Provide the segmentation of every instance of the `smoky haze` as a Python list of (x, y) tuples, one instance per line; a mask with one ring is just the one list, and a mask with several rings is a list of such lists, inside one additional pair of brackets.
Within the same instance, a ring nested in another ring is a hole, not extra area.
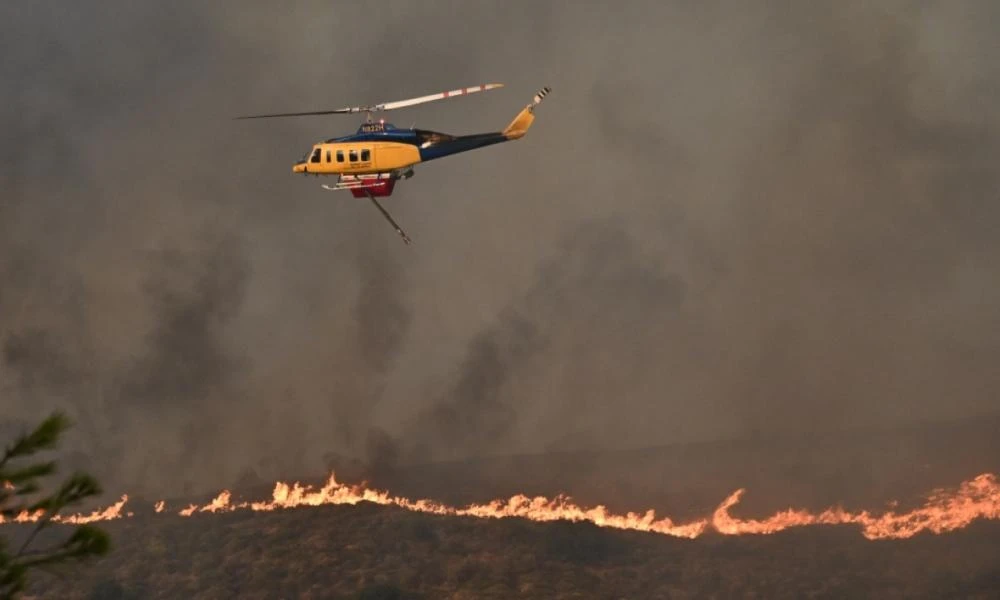
[[(0, 378), (3, 434), (18, 430), (61, 407), (77, 421), (68, 457), (114, 486), (150, 493), (214, 490), (246, 475), (268, 479), (321, 469), (348, 456), (377, 465), (568, 448), (603, 449), (957, 418), (994, 410), (1000, 386), (1000, 280), (995, 273), (1000, 251), (1000, 54), (995, 35), (1000, 9), (995, 2), (682, 3), (466, 2), (299, 3), (6, 3), (0, 10), (0, 126)], [(385, 204), (415, 241), (406, 247), (371, 205), (320, 189), (316, 178), (291, 177), (290, 166), (315, 140), (354, 131), (356, 116), (232, 122), (240, 114), (320, 109), (398, 99), (497, 80), (505, 89), (388, 114), (395, 125), (461, 133), (501, 129), (543, 84), (553, 88), (525, 139), (423, 165)]]

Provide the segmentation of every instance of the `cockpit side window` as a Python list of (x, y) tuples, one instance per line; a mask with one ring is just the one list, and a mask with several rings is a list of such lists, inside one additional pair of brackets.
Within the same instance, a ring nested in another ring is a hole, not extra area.
[(331, 156), (331, 152), (330, 150), (326, 150), (325, 162), (329, 163), (332, 162)]
[(319, 163), (321, 158), (321, 149), (317, 147), (314, 151), (310, 160), (311, 163)]

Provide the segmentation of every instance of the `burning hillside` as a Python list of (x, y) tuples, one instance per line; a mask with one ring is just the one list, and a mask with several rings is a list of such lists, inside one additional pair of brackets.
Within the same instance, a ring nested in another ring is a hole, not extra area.
[[(744, 519), (733, 516), (730, 511), (738, 504), (745, 490), (736, 490), (721, 502), (710, 516), (678, 524), (668, 517), (658, 517), (652, 509), (639, 513), (613, 514), (605, 506), (582, 507), (563, 494), (554, 497), (515, 495), (507, 499), (459, 507), (450, 506), (428, 499), (413, 500), (361, 485), (339, 483), (333, 473), (321, 488), (276, 482), (271, 500), (251, 501), (234, 501), (231, 491), (225, 490), (204, 505), (193, 504), (169, 512), (163, 500), (154, 503), (155, 514), (176, 513), (182, 517), (239, 511), (265, 512), (303, 507), (368, 503), (400, 507), (413, 512), (492, 519), (515, 517), (539, 522), (558, 521), (586, 521), (602, 527), (648, 532), (677, 537), (696, 538), (710, 530), (726, 535), (751, 535), (772, 534), (789, 528), (819, 525), (857, 525), (866, 539), (908, 538), (925, 531), (938, 534), (960, 529), (979, 519), (1000, 520), (1000, 484), (993, 473), (984, 473), (951, 489), (937, 489), (928, 495), (924, 504), (912, 510), (899, 512), (891, 510), (877, 514), (867, 510), (854, 512), (835, 506), (817, 513), (801, 509), (786, 509), (762, 519)], [(55, 520), (62, 523), (77, 524), (128, 518), (135, 514), (124, 510), (129, 496), (123, 496), (115, 504), (88, 514), (57, 516)], [(42, 517), (42, 513), (22, 513), (12, 520), (19, 523), (33, 522)]]

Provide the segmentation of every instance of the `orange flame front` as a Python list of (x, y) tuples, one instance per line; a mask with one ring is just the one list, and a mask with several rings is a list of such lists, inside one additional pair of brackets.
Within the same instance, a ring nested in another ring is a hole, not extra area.
[[(69, 524), (86, 524), (99, 521), (105, 521), (134, 516), (133, 512), (121, 513), (128, 500), (128, 495), (123, 495), (119, 501), (103, 509), (97, 509), (88, 514), (79, 514), (64, 516), (58, 514), (52, 517), (51, 522)], [(37, 522), (45, 516), (45, 510), (40, 510), (33, 512), (23, 511), (12, 519), (6, 520), (0, 515), (0, 525), (11, 522), (18, 523), (24, 523)]]
[(712, 521), (714, 528), (725, 534), (771, 534), (791, 527), (821, 524), (827, 525), (852, 523), (861, 525), (863, 534), (867, 539), (909, 538), (923, 531), (930, 531), (937, 534), (963, 528), (976, 519), (1000, 519), (1000, 487), (994, 474), (983, 474), (971, 480), (963, 482), (956, 491), (935, 490), (922, 507), (904, 513), (887, 512), (879, 516), (873, 516), (867, 511), (851, 513), (839, 508), (831, 508), (817, 514), (789, 509), (778, 513), (765, 520), (739, 520), (730, 516), (728, 510), (739, 501), (744, 490), (739, 490), (726, 499), (715, 511)]
[[(585, 509), (563, 495), (552, 498), (515, 495), (508, 499), (456, 508), (426, 499), (412, 500), (360, 485), (349, 485), (338, 482), (333, 473), (322, 488), (277, 482), (270, 501), (233, 502), (231, 491), (225, 490), (204, 506), (192, 504), (176, 513), (187, 518), (197, 513), (217, 513), (241, 510), (264, 511), (326, 505), (355, 504), (362, 502), (396, 506), (412, 511), (442, 515), (494, 518), (518, 517), (534, 521), (587, 521), (603, 527), (641, 531), (693, 539), (699, 537), (710, 528), (724, 535), (771, 534), (793, 527), (846, 524), (860, 525), (863, 536), (869, 539), (908, 538), (925, 531), (939, 534), (965, 527), (977, 519), (1000, 519), (1000, 486), (995, 475), (987, 473), (962, 483), (956, 490), (934, 490), (923, 506), (907, 512), (890, 511), (874, 517), (869, 511), (850, 512), (838, 507), (814, 513), (804, 510), (787, 509), (762, 520), (734, 518), (729, 511), (741, 500), (744, 490), (737, 490), (722, 502), (710, 517), (679, 524), (666, 517), (657, 519), (655, 512), (615, 514), (602, 505)], [(127, 495), (114, 505), (87, 515), (57, 516), (52, 521), (74, 524), (121, 518)], [(22, 513), (12, 520), (19, 523), (36, 521), (44, 515)], [(165, 502), (161, 500), (154, 505), (155, 513), (165, 512)]]

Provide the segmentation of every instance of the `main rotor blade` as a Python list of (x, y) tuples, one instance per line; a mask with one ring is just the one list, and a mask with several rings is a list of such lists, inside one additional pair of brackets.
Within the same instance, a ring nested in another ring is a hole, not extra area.
[(504, 84), (496, 83), (491, 83), (477, 86), (473, 86), (409, 99), (380, 104), (373, 108), (377, 110), (389, 110), (406, 107), (447, 98), (466, 95), (479, 92), (488, 91), (494, 89), (502, 88)]
[(247, 119), (281, 117), (339, 114), (386, 111), (459, 96), (496, 89), (504, 87), (502, 83), (492, 83), (442, 92), (409, 99), (368, 106), (349, 107), (332, 110), (304, 112), (270, 114), (235, 117), (235, 119)]
[(334, 110), (320, 111), (272, 114), (254, 115), (236, 117), (233, 119), (249, 119), (264, 118), (279, 117), (302, 116), (337, 114), (359, 112), (351, 108), (343, 108)]

